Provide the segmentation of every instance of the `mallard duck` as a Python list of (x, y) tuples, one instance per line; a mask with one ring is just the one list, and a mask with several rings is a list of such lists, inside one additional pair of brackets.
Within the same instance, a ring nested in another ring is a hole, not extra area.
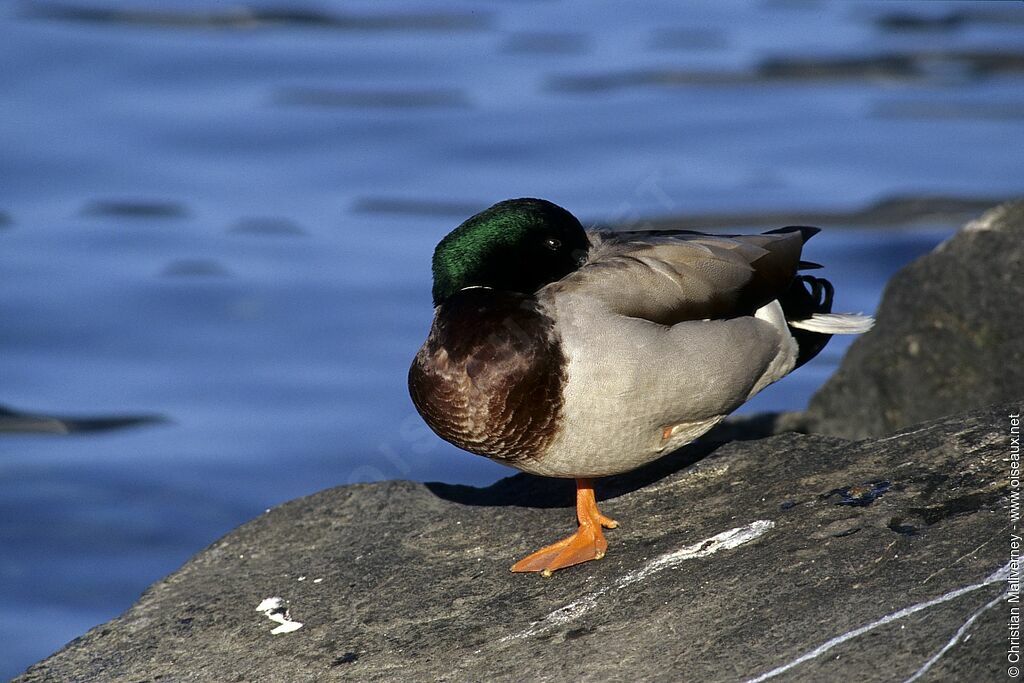
[(871, 327), (871, 317), (851, 314), (830, 314), (834, 289), (828, 281), (798, 272), (821, 266), (800, 260), (803, 245), (818, 229), (792, 226), (756, 235), (726, 236), (679, 230), (627, 232), (587, 231), (569, 211), (545, 200), (524, 198), (502, 201), (463, 222), (438, 243), (432, 261), (434, 317), (428, 337), (416, 355), (409, 373), (409, 392), (419, 413), (435, 433), (458, 447), (532, 474), (576, 480), (578, 528), (574, 534), (515, 563), (511, 571), (544, 573), (603, 557), (607, 547), (602, 528), (616, 528), (617, 522), (599, 513), (592, 480), (638, 468), (698, 438), (761, 390), (814, 357), (834, 334), (860, 333)]

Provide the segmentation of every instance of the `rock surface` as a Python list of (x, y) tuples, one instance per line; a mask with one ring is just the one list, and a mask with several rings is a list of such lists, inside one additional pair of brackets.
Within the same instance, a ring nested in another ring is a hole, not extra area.
[[(931, 662), (920, 681), (996, 681), (1006, 676), (1006, 580), (994, 574), (1007, 563), (1007, 414), (1020, 406), (1005, 405), (929, 424), (884, 439), (850, 442), (833, 437), (787, 434), (756, 441), (693, 445), (643, 470), (605, 481), (603, 511), (623, 523), (609, 535), (608, 557), (543, 578), (509, 573), (512, 561), (572, 529), (569, 483), (517, 475), (486, 489), (393, 481), (331, 489), (278, 507), (223, 538), (150, 590), (124, 615), (87, 633), (16, 680), (65, 681), (601, 680), (710, 681), (764, 680), (774, 671), (788, 681), (856, 679), (860, 682), (906, 680)], [(278, 596), (290, 612), (273, 620), (257, 606)], [(289, 633), (271, 633), (288, 620), (303, 624)], [(944, 652), (963, 625), (967, 634)]]
[(916, 423), (994, 403), (1011, 401), (1024, 396), (1024, 200), (998, 206), (963, 228), (956, 236), (900, 271), (888, 284), (873, 330), (855, 341), (838, 371), (812, 399), (807, 415), (811, 431), (850, 438), (877, 437)]

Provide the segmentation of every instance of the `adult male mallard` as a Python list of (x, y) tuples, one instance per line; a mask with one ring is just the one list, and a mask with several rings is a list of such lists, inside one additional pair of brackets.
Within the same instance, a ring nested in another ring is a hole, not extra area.
[(867, 316), (830, 313), (833, 291), (828, 281), (797, 273), (819, 265), (800, 261), (802, 247), (818, 229), (792, 226), (757, 235), (721, 236), (688, 231), (588, 232), (567, 210), (539, 198), (503, 201), (466, 220), (439, 243), (433, 255), (434, 323), (409, 372), (409, 390), (418, 412), (439, 436), (461, 448), (536, 475), (576, 479), (578, 530), (567, 538), (534, 553), (514, 565), (511, 571), (551, 571), (604, 556), (607, 546), (602, 529), (618, 526), (596, 508), (592, 479), (635, 469), (698, 438), (755, 394), (819, 353), (833, 333), (863, 333), (873, 321)]

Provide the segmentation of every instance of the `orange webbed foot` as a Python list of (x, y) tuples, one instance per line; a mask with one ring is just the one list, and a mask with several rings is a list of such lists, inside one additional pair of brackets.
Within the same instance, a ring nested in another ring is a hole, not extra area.
[(598, 510), (591, 480), (577, 480), (577, 514), (580, 526), (575, 533), (568, 537), (535, 552), (513, 565), (510, 571), (517, 572), (539, 572), (547, 578), (556, 570), (589, 561), (603, 558), (607, 549), (607, 542), (602, 531), (602, 527), (611, 529), (619, 526), (616, 521), (601, 514)]

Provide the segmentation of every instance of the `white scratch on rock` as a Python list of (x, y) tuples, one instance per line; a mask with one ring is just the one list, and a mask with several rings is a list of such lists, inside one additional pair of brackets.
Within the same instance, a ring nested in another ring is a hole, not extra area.
[(818, 657), (839, 645), (884, 625), (888, 624), (929, 608), (952, 600), (995, 583), (1005, 581), (1010, 571), (1009, 563), (994, 572), (982, 582), (962, 587), (930, 600), (910, 606), (884, 616), (873, 622), (835, 637), (789, 662), (749, 680), (745, 683), (758, 683), (775, 677), (803, 663)]
[(933, 425), (929, 425), (924, 427), (908, 431), (899, 432), (893, 435), (881, 439), (877, 439), (874, 443), (882, 443), (890, 440), (901, 439), (906, 437), (933, 429)]
[(775, 526), (774, 522), (767, 520), (757, 520), (743, 527), (738, 527), (718, 534), (703, 541), (660, 556), (639, 569), (627, 574), (615, 585), (619, 588), (643, 580), (652, 574), (674, 566), (685, 560), (708, 556), (724, 549), (732, 549), (756, 539)]
[(757, 520), (745, 526), (734, 528), (711, 537), (700, 542), (657, 557), (638, 569), (628, 573), (613, 584), (593, 592), (552, 612), (522, 631), (502, 638), (500, 642), (504, 643), (538, 634), (555, 627), (575, 620), (595, 607), (600, 597), (614, 589), (621, 589), (643, 580), (656, 573), (674, 567), (687, 560), (709, 556), (721, 550), (732, 549), (757, 539), (776, 525), (771, 520)]
[(271, 634), (279, 634), (292, 632), (302, 628), (303, 623), (292, 620), (289, 611), (283, 604), (283, 600), (279, 597), (265, 598), (257, 607), (256, 610), (264, 613), (266, 617), (280, 625), (271, 630)]
[(1007, 596), (1005, 592), (998, 595), (992, 600), (971, 615), (947, 643), (907, 680), (903, 683), (912, 683), (917, 680), (929, 670), (943, 655), (960, 641), (971, 626), (982, 614), (999, 603)]

